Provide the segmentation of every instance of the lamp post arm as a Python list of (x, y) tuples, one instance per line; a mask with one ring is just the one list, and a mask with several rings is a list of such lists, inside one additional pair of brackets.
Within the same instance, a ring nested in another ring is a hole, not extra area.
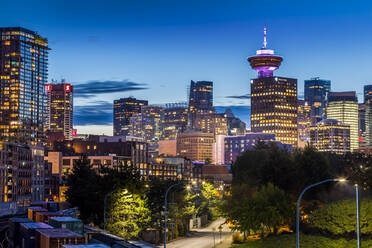
[(296, 248), (299, 248), (299, 234), (300, 216), (299, 210), (300, 206), (300, 203), (303, 196), (306, 191), (311, 188), (324, 183), (334, 181), (340, 181), (337, 179), (328, 179), (321, 181), (317, 183), (312, 184), (306, 187), (301, 193), (298, 199), (297, 203), (297, 207), (296, 224)]
[(180, 185), (184, 184), (184, 182), (179, 182), (181, 183), (172, 184), (174, 185), (169, 186), (167, 190), (166, 190), (164, 202), (164, 248), (166, 248), (166, 236), (167, 220), (167, 197), (169, 192), (172, 188), (177, 186)]

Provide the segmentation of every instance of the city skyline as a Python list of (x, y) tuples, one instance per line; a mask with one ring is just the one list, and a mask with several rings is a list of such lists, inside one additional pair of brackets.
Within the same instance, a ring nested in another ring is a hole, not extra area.
[[(253, 55), (262, 44), (262, 30), (265, 23), (268, 29), (268, 46), (285, 59), (280, 69), (275, 73), (279, 76), (286, 76), (298, 79), (299, 95), (303, 95), (305, 79), (318, 77), (332, 81), (332, 91), (357, 90), (359, 103), (363, 101), (362, 97), (363, 85), (371, 83), (372, 74), (368, 67), (369, 58), (372, 52), (369, 46), (372, 36), (366, 32), (371, 14), (372, 4), (367, 2), (362, 5), (340, 2), (336, 5), (315, 0), (311, 4), (267, 1), (264, 8), (258, 3), (246, 3), (242, 1), (190, 3), (162, 1), (141, 7), (140, 2), (135, 3), (127, 1), (113, 2), (109, 7), (92, 0), (88, 6), (80, 2), (72, 7), (72, 0), (61, 3), (51, 3), (46, 6), (41, 5), (42, 1), (37, 1), (32, 4), (21, 0), (24, 7), (16, 17), (10, 14), (14, 4), (10, 1), (4, 1), (4, 15), (0, 16), (3, 26), (20, 26), (37, 31), (42, 36), (48, 38), (51, 49), (49, 59), (50, 68), (48, 81), (64, 78), (75, 86), (76, 93), (74, 101), (76, 117), (81, 119), (83, 125), (76, 125), (81, 134), (88, 130), (111, 134), (105, 130), (112, 130), (112, 124), (107, 117), (112, 110), (113, 99), (132, 96), (138, 99), (149, 100), (149, 104), (163, 104), (169, 102), (187, 101), (187, 86), (191, 80), (206, 80), (214, 82), (214, 98), (215, 106), (249, 106), (249, 101), (246, 96), (250, 91), (250, 79), (255, 78), (255, 72), (249, 69), (246, 58)], [(93, 127), (90, 119), (92, 108), (96, 113), (94, 121), (105, 126)], [(28, 13), (27, 9), (35, 5), (40, 5), (36, 12)], [(358, 54), (358, 63), (353, 63), (355, 54)], [(245, 118), (235, 113), (239, 117), (246, 121), (249, 117)]]

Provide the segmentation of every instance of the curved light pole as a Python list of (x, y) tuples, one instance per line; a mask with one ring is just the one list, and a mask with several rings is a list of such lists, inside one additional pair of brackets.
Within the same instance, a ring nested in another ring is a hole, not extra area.
[(359, 213), (359, 193), (358, 184), (355, 184), (356, 194), (356, 203), (357, 219), (357, 248), (360, 248), (360, 230)]
[(328, 179), (321, 181), (317, 183), (312, 184), (306, 187), (301, 193), (298, 199), (297, 204), (297, 208), (296, 225), (296, 248), (299, 248), (299, 230), (300, 220), (300, 216), (299, 212), (300, 202), (304, 193), (309, 189), (318, 185), (328, 182), (338, 181), (343, 182), (347, 180), (340, 178), (337, 179)]
[(166, 248), (166, 236), (167, 220), (167, 197), (170, 190), (171, 189), (176, 186), (184, 184), (184, 182), (179, 182), (181, 183), (172, 184), (174, 185), (169, 186), (167, 190), (166, 190), (164, 202), (164, 248)]

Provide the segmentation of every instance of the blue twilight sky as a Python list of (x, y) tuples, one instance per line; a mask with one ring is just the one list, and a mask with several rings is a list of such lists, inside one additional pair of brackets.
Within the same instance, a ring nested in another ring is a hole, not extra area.
[[(262, 30), (265, 23), (268, 29), (268, 47), (275, 49), (277, 54), (284, 56), (284, 61), (276, 75), (298, 78), (299, 95), (303, 95), (303, 80), (316, 76), (332, 80), (332, 91), (355, 90), (360, 94), (364, 84), (372, 83), (372, 1), (343, 1), (312, 0), (296, 1), (210, 0), (156, 0), (100, 0), (81, 1), (77, 0), (44, 0), (1, 0), (0, 26), (21, 26), (36, 31), (41, 35), (48, 38), (51, 50), (49, 60), (49, 79), (65, 79), (76, 86), (75, 109), (75, 124), (80, 132), (104, 133), (111, 134), (112, 106), (113, 99), (132, 96), (142, 99), (148, 99), (150, 104), (186, 101), (189, 80), (212, 80), (214, 84), (214, 104), (218, 106), (249, 106), (249, 100), (242, 97), (231, 98), (231, 96), (242, 96), (250, 92), (249, 81), (257, 75), (249, 66), (246, 58), (262, 45)], [(238, 107), (237, 115), (247, 121), (246, 111), (240, 116)], [(362, 102), (362, 94), (358, 99)]]

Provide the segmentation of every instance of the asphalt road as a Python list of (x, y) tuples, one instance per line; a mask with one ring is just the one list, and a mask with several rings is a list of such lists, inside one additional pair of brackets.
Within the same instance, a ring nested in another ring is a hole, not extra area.
[[(220, 235), (218, 227), (225, 221), (222, 219), (218, 219), (210, 224), (208, 227), (200, 229), (195, 229), (193, 234), (189, 237), (187, 237), (171, 242), (167, 244), (167, 248), (213, 248), (214, 244), (218, 245), (221, 241), (230, 237), (231, 235), (230, 229), (228, 228), (226, 224), (223, 227), (221, 234), (221, 240)], [(213, 236), (213, 227), (216, 230)], [(158, 247), (163, 247), (162, 245)]]

